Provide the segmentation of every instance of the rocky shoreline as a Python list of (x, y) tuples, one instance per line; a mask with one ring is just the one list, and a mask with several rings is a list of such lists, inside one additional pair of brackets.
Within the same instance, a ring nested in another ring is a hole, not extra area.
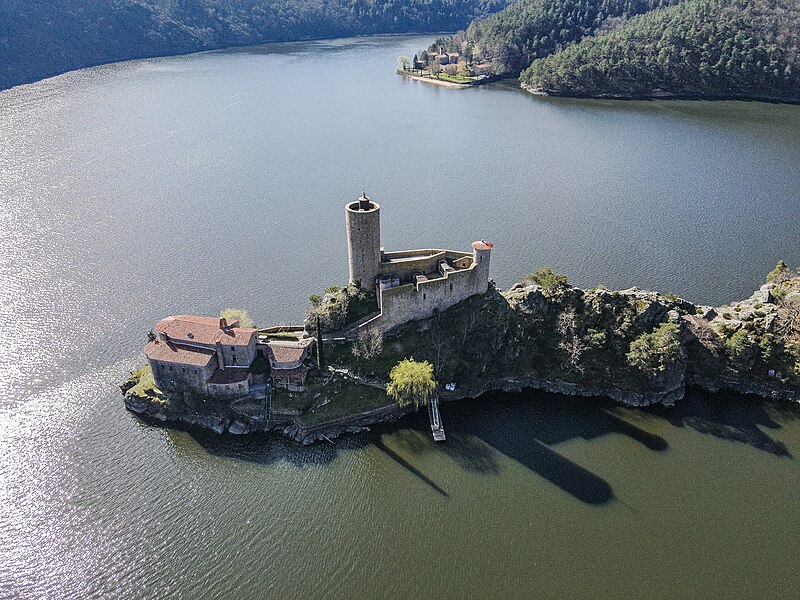
[[(342, 433), (363, 431), (376, 424), (399, 420), (407, 411), (385, 397), (387, 375), (392, 366), (409, 355), (435, 366), (442, 402), (476, 398), (486, 393), (536, 390), (558, 394), (608, 398), (628, 406), (673, 405), (684, 397), (687, 386), (713, 393), (731, 392), (772, 400), (800, 402), (800, 277), (784, 267), (746, 300), (719, 307), (699, 306), (670, 294), (665, 295), (637, 289), (611, 291), (601, 287), (586, 291), (566, 285), (566, 279), (545, 270), (501, 293), (492, 288), (484, 295), (474, 296), (426, 320), (407, 323), (386, 336), (380, 350), (367, 357), (357, 349), (358, 340), (346, 340), (327, 346), (326, 352), (332, 364), (306, 392), (292, 396), (289, 405), (270, 403), (268, 412), (266, 398), (249, 397), (227, 402), (199, 398), (168, 398), (151, 389), (143, 391), (136, 373), (121, 387), (127, 408), (148, 422), (182, 428), (196, 427), (222, 434), (272, 432), (303, 444), (332, 439)], [(671, 350), (658, 346), (669, 342)]]

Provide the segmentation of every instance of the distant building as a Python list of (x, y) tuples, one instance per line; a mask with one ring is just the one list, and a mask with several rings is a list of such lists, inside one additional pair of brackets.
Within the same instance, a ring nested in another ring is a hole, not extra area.
[(238, 397), (249, 394), (252, 379), (249, 368), (256, 357), (257, 329), (253, 328), (241, 328), (238, 321), (229, 322), (224, 318), (220, 318), (180, 315), (164, 318), (156, 324), (156, 339), (147, 344), (145, 351), (157, 387), (166, 393), (195, 392), (218, 397)]
[(385, 252), (380, 243), (380, 206), (363, 194), (357, 201), (349, 203), (345, 206), (348, 247), (350, 284), (376, 292), (380, 314), (360, 326), (386, 331), (405, 322), (427, 318), (471, 296), (485, 293), (488, 287), (490, 256), (493, 245), (482, 240), (472, 243), (472, 252), (438, 249), (424, 249), (393, 252)]

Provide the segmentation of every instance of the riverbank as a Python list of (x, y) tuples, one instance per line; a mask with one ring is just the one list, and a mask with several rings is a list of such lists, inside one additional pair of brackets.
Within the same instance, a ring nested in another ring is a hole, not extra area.
[(556, 93), (520, 82), (520, 88), (533, 95), (546, 97), (571, 98), (585, 100), (609, 100), (632, 101), (662, 100), (709, 101), (726, 101), (759, 102), (773, 104), (800, 105), (800, 100), (794, 101), (775, 97), (763, 96), (744, 96), (706, 95), (678, 94), (656, 90), (648, 94), (570, 94)]
[(450, 88), (466, 88), (479, 84), (476, 82), (470, 82), (460, 83), (444, 80), (428, 75), (418, 75), (400, 70), (396, 70), (397, 74), (403, 77), (414, 80)]

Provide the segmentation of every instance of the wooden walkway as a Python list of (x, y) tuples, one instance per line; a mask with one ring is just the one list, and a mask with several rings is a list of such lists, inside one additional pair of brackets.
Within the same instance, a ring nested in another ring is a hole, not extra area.
[(438, 395), (434, 395), (428, 403), (428, 409), (433, 437), (434, 440), (438, 442), (446, 440), (445, 432), (443, 426), (439, 409), (439, 404)]

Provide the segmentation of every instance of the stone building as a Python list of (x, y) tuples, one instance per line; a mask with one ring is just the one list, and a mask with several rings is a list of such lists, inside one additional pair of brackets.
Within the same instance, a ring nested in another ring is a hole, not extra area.
[(345, 206), (349, 262), (350, 284), (369, 290), (376, 290), (377, 302), (380, 314), (360, 326), (379, 329), (382, 333), (405, 322), (427, 318), (471, 296), (485, 293), (488, 288), (490, 256), (493, 245), (483, 240), (474, 242), (470, 252), (441, 249), (425, 249), (391, 252), (385, 252), (380, 243), (380, 206), (363, 194), (357, 201), (349, 203)]
[(307, 374), (312, 366), (307, 364), (310, 352), (314, 342), (314, 338), (307, 338), (294, 341), (285, 340), (271, 340), (265, 344), (266, 355), (270, 364), (270, 376), (273, 386), (295, 392), (304, 391)]
[(156, 338), (147, 344), (145, 351), (157, 387), (166, 393), (195, 392), (217, 397), (239, 397), (249, 394), (252, 378), (249, 368), (256, 357), (257, 329), (253, 328), (241, 328), (238, 321), (229, 322), (222, 318), (180, 315), (164, 318), (156, 324)]

